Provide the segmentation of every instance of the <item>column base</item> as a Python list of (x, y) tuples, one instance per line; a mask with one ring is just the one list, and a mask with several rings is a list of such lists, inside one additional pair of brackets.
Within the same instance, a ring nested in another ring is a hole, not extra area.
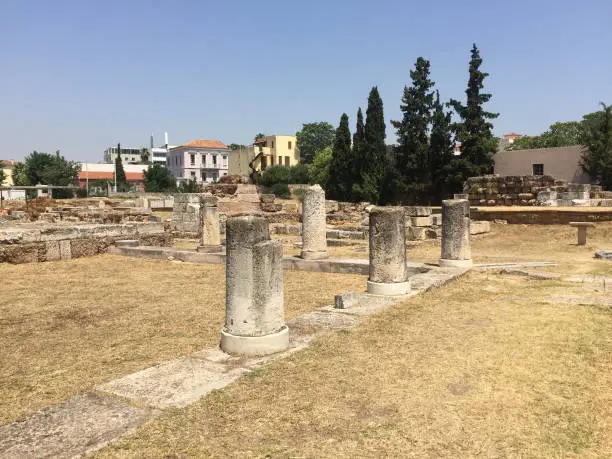
[(378, 295), (394, 296), (397, 295), (404, 295), (410, 292), (410, 281), (401, 282), (395, 283), (380, 283), (374, 282), (367, 280), (367, 291), (369, 294)]
[(325, 259), (329, 257), (329, 255), (327, 251), (302, 251), (300, 255), (302, 259), (310, 260), (314, 260)]
[(472, 259), (460, 260), (455, 260), (439, 258), (439, 267), (446, 268), (470, 268), (474, 265)]
[(199, 245), (197, 248), (197, 252), (206, 253), (213, 253), (222, 252), (224, 248), (224, 246), (220, 245)]
[(279, 331), (270, 335), (252, 337), (248, 336), (239, 336), (230, 334), (223, 329), (221, 332), (221, 339), (220, 346), (221, 350), (229, 354), (250, 355), (266, 355), (276, 353), (284, 350), (289, 347), (289, 330), (286, 325)]

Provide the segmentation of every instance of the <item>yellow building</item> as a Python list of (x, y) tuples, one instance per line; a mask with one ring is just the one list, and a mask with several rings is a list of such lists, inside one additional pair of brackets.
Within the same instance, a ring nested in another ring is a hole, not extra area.
[(4, 173), (4, 181), (0, 185), (1, 186), (14, 186), (13, 175), (13, 170), (16, 163), (15, 161), (7, 160), (0, 160), (0, 167)]
[(249, 176), (253, 170), (260, 172), (264, 171), (267, 167), (272, 165), (293, 166), (299, 163), (300, 158), (297, 146), (297, 140), (295, 136), (279, 135), (272, 135), (259, 139), (252, 145), (246, 148), (233, 151), (229, 154), (229, 174), (234, 175)]

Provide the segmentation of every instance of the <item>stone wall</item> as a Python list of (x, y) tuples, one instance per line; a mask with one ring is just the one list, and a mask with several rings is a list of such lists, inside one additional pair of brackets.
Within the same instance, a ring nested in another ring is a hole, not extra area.
[(188, 237), (197, 238), (199, 233), (199, 225), (200, 203), (198, 193), (179, 193), (174, 195), (174, 201), (172, 217), (170, 226), (172, 232), (181, 237)]
[(585, 184), (569, 184), (547, 175), (541, 176), (506, 176), (489, 175), (469, 178), (464, 185), (464, 190), (472, 206), (605, 206), (612, 205), (612, 192), (604, 192), (601, 186)]
[(5, 226), (0, 229), (0, 262), (17, 263), (31, 263), (48, 261), (65, 260), (104, 253), (118, 240), (129, 239), (138, 240), (142, 245), (163, 246), (172, 246), (172, 240), (170, 234), (164, 232), (163, 226), (158, 223), (95, 224), (56, 224), (28, 223)]

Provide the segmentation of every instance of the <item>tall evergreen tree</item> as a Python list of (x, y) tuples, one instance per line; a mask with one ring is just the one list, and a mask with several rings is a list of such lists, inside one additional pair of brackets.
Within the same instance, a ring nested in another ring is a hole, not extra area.
[(457, 100), (451, 99), (449, 105), (453, 107), (461, 119), (460, 123), (455, 123), (454, 128), (457, 140), (461, 142), (461, 159), (469, 176), (476, 176), (491, 173), (494, 163), (493, 156), (497, 148), (497, 142), (491, 131), (493, 125), (488, 121), (497, 118), (499, 114), (485, 111), (482, 106), (491, 99), (492, 95), (487, 93), (481, 93), (484, 79), (490, 74), (480, 71), (482, 60), (478, 49), (474, 43), (471, 53), (471, 59), (469, 65), (469, 78), (466, 93), (467, 97), (466, 106)]
[(385, 137), (386, 138), (383, 105), (377, 87), (373, 87), (369, 95), (364, 132), (364, 144), (359, 150), (359, 160), (358, 160), (361, 183), (354, 184), (353, 189), (356, 196), (376, 204), (382, 203), (385, 198), (385, 184), (388, 174), (388, 161), (386, 152)]
[(584, 132), (582, 140), (585, 146), (585, 150), (581, 158), (580, 163), (583, 170), (593, 179), (603, 186), (607, 190), (612, 190), (612, 106), (607, 106), (601, 102), (603, 109), (600, 115), (586, 120)]
[(357, 153), (365, 141), (365, 129), (362, 110), (360, 106), (357, 113), (356, 130), (353, 136), (353, 150)]
[(335, 137), (332, 152), (332, 161), (330, 171), (330, 183), (329, 189), (330, 195), (337, 199), (345, 201), (350, 200), (353, 178), (352, 170), (353, 168), (353, 155), (351, 149), (351, 135), (349, 125), (349, 119), (346, 113), (342, 113), (339, 125), (335, 132)]
[(120, 144), (118, 144), (117, 149), (117, 156), (115, 162), (115, 168), (117, 191), (126, 191), (128, 186), (126, 177), (121, 157), (121, 151)]
[(450, 197), (452, 191), (457, 185), (461, 185), (462, 183), (457, 184), (453, 182), (454, 174), (453, 166), (454, 152), (454, 144), (452, 136), (451, 123), (451, 112), (444, 112), (444, 107), (440, 101), (439, 92), (436, 90), (433, 106), (432, 124), (429, 145), (429, 169), (432, 182), (431, 193), (432, 200), (437, 204), (442, 199)]
[(391, 121), (396, 130), (399, 145), (396, 150), (397, 156), (397, 170), (407, 189), (422, 194), (429, 189), (431, 178), (428, 155), (429, 151), (429, 127), (432, 117), (434, 94), (432, 90), (434, 84), (429, 77), (430, 73), (430, 62), (420, 56), (415, 63), (415, 69), (409, 72), (413, 84), (409, 87), (405, 86), (400, 107), (404, 118), (400, 121)]

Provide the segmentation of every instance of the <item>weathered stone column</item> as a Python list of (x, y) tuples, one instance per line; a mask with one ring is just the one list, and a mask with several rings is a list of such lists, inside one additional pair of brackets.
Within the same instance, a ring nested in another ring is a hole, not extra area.
[(442, 200), (442, 228), (441, 257), (439, 261), (439, 267), (472, 267), (470, 243), (470, 220), (469, 201), (461, 199), (455, 200)]
[(279, 240), (270, 240), (268, 224), (266, 218), (255, 216), (240, 216), (227, 219), (226, 293), (226, 316), (225, 325), (222, 331), (220, 347), (225, 352), (234, 354), (255, 355), (264, 355), (282, 351), (289, 346), (289, 332), (284, 320), (282, 244)]
[(200, 244), (197, 248), (197, 252), (219, 252), (223, 250), (220, 238), (220, 227), (218, 207), (218, 198), (209, 194), (203, 194), (199, 196), (200, 208), (199, 216), (200, 220)]
[(328, 257), (326, 235), (326, 223), (325, 192), (318, 184), (308, 188), (304, 193), (302, 219), (302, 245), (301, 258), (306, 259), (323, 259)]
[(372, 294), (387, 295), (400, 295), (408, 293), (410, 286), (406, 266), (405, 221), (405, 210), (400, 207), (373, 207), (369, 215), (369, 279), (367, 283), (367, 291)]

